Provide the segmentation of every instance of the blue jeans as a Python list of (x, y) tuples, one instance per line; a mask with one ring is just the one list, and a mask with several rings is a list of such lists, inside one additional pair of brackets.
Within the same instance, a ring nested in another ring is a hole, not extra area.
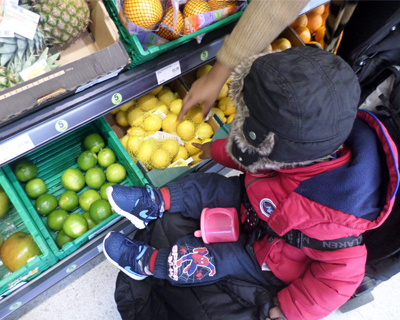
[[(248, 240), (248, 235), (240, 235), (237, 242), (205, 244), (201, 238), (197, 238), (192, 235), (188, 235), (179, 239), (168, 249), (163, 248), (159, 250), (155, 263), (154, 276), (160, 279), (166, 279), (176, 286), (186, 286), (205, 285), (229, 278), (233, 278), (261, 285), (268, 285), (262, 274), (260, 267), (251, 252), (253, 247), (247, 244)], [(180, 212), (183, 216), (192, 218), (199, 219), (203, 208), (228, 207), (234, 207), (240, 212), (242, 185), (240, 177), (232, 177), (228, 178), (214, 173), (196, 173), (183, 176), (179, 181), (168, 184), (171, 197), (170, 212)]]

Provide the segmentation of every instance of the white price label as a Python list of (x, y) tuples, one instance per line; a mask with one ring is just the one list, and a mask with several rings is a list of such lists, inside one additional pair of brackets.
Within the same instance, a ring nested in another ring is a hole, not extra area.
[(28, 134), (24, 134), (22, 135), (17, 137), (1, 145), (0, 146), (0, 165), (5, 162), (26, 152), (34, 148), (34, 145), (31, 139)]
[(157, 80), (159, 85), (181, 74), (181, 70), (179, 61), (178, 61), (174, 63), (157, 71), (156, 70), (156, 74)]

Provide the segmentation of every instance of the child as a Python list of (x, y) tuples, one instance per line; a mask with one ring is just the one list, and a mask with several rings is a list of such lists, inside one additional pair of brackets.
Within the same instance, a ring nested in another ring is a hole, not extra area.
[(115, 211), (126, 217), (139, 228), (143, 228), (151, 221), (171, 212), (180, 212), (183, 216), (199, 219), (203, 207), (235, 207), (240, 213), (244, 232), (237, 242), (208, 244), (190, 234), (181, 238), (169, 249), (156, 249), (143, 242), (131, 240), (119, 233), (111, 233), (104, 239), (104, 253), (109, 260), (126, 274), (137, 280), (150, 276), (167, 280), (177, 286), (189, 286), (204, 285), (228, 278), (233, 278), (264, 286), (281, 281), (286, 286), (277, 293), (277, 305), (269, 310), (270, 319), (282, 317), (290, 320), (323, 318), (348, 300), (363, 279), (367, 251), (360, 236), (364, 231), (375, 228), (382, 224), (391, 210), (398, 183), (396, 149), (386, 130), (371, 113), (357, 111), (360, 93), (356, 76), (347, 64), (339, 57), (325, 51), (308, 47), (296, 47), (282, 52), (263, 55), (245, 60), (236, 68), (232, 78), (231, 93), (238, 110), (228, 138), (203, 145), (203, 158), (209, 155), (224, 166), (244, 171), (242, 176), (227, 178), (221, 175), (203, 173), (189, 174), (159, 190), (153, 187), (126, 187), (115, 185), (107, 189), (108, 198)]

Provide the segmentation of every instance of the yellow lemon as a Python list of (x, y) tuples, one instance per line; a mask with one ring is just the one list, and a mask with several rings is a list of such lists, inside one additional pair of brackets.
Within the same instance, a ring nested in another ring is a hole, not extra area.
[(167, 115), (169, 110), (168, 111), (168, 107), (161, 101), (158, 101), (154, 109), (151, 110), (152, 113), (157, 112), (159, 111), (166, 115)]
[(167, 115), (162, 122), (162, 127), (163, 131), (170, 133), (175, 133), (179, 122), (177, 120), (177, 114), (172, 113), (168, 113)]
[(288, 39), (284, 38), (280, 38), (275, 40), (271, 43), (272, 49), (274, 51), (283, 51), (287, 49), (292, 47), (291, 43)]
[(236, 114), (235, 113), (230, 115), (229, 116), (227, 119), (226, 123), (231, 123), (233, 121)]
[(173, 100), (170, 105), (170, 111), (175, 114), (179, 114), (180, 110), (181, 112), (182, 104), (182, 99), (175, 99), (177, 100)]
[(139, 136), (130, 136), (127, 143), (127, 151), (128, 151), (134, 154), (138, 154), (137, 153), (143, 140), (143, 138)]
[(126, 135), (124, 136), (119, 140), (124, 148), (127, 149), (127, 142), (129, 139), (129, 135)]
[(198, 106), (191, 108), (187, 113), (185, 117), (186, 119), (190, 119), (193, 123), (198, 124), (199, 124), (204, 121), (203, 110), (201, 106)]
[(185, 147), (180, 145), (179, 146), (178, 151), (176, 155), (173, 159), (172, 162), (174, 162), (178, 160), (178, 159), (182, 159), (184, 160), (188, 159), (189, 155), (189, 154)]
[(191, 164), (195, 164), (203, 160), (204, 159), (200, 159), (199, 156), (203, 153), (201, 152), (200, 152), (196, 154), (191, 156), (193, 160), (192, 161), (190, 164), (193, 165)]
[(161, 149), (163, 149), (168, 152), (171, 158), (175, 157), (179, 150), (179, 145), (177, 141), (173, 139), (167, 139), (161, 143)]
[(221, 120), (225, 123), (226, 123), (226, 118), (223, 111), (221, 109), (217, 108), (211, 108), (211, 110), (209, 111), (211, 111), (218, 115)]
[(210, 138), (202, 140), (202, 144), (204, 144), (212, 141), (212, 138)]
[(214, 133), (212, 127), (207, 123), (200, 123), (196, 129), (196, 136), (200, 139), (202, 140), (210, 138)]
[(162, 84), (161, 86), (158, 87), (152, 91), (151, 90), (151, 94), (155, 95), (156, 96), (163, 88)]
[(184, 121), (179, 123), (176, 130), (178, 136), (182, 138), (184, 141), (188, 141), (193, 138), (194, 138), (195, 132), (195, 128), (194, 123), (188, 120), (186, 120)]
[(175, 97), (173, 92), (171, 91), (167, 91), (167, 90), (163, 92), (163, 89), (158, 96), (158, 99), (162, 102), (167, 106), (169, 107), (172, 101), (175, 100)]
[(218, 101), (225, 97), (227, 97), (229, 89), (227, 84), (225, 83), (220, 91), (220, 92), (217, 98)]
[(147, 117), (146, 117), (143, 124), (143, 127), (145, 131), (157, 131), (161, 129), (162, 123), (162, 119), (156, 115), (151, 115)]
[(129, 126), (129, 124), (126, 112), (121, 110), (116, 113), (115, 118), (116, 122), (121, 126)]
[(144, 163), (145, 164), (150, 161), (151, 157), (153, 153), (156, 149), (157, 148), (154, 139), (147, 139), (143, 140), (137, 152), (137, 159)]
[(162, 149), (158, 149), (154, 151), (151, 157), (151, 162), (153, 166), (157, 169), (164, 169), (170, 165), (171, 163), (170, 158), (171, 160), (170, 155), (166, 150)]
[(131, 101), (121, 106), (118, 110), (126, 111), (130, 108), (135, 106), (136, 100), (132, 100), (134, 101)]
[(203, 143), (199, 140), (200, 139), (194, 138), (189, 141), (185, 142), (185, 147), (189, 154), (191, 156), (201, 151), (201, 150), (193, 146), (192, 143), (196, 143), (201, 144)]
[(138, 105), (142, 111), (148, 111), (152, 109), (156, 106), (158, 100), (157, 99), (153, 94), (149, 93), (141, 97), (137, 100)]
[(144, 137), (146, 133), (141, 127), (132, 127), (127, 130), (127, 134), (130, 136), (137, 136)]
[(232, 101), (230, 97), (226, 97), (222, 99), (221, 99), (218, 104), (218, 108), (222, 110), (223, 111), (225, 116), (228, 116), (234, 113), (236, 113), (236, 108), (233, 101)]
[(127, 117), (129, 125), (134, 126), (141, 126), (143, 125), (144, 117), (144, 113), (140, 108), (136, 108), (131, 110), (130, 110), (127, 115)]
[(197, 79), (203, 76), (209, 72), (212, 68), (212, 65), (211, 65), (205, 64), (207, 65), (204, 65), (197, 69), (196, 75)]

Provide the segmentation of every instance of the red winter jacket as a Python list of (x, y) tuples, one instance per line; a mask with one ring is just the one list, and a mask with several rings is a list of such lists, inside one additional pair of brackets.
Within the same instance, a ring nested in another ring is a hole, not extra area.
[[(273, 230), (281, 236), (293, 229), (299, 230), (307, 236), (321, 240), (327, 240), (359, 235), (367, 230), (375, 228), (382, 224), (391, 210), (398, 184), (397, 149), (382, 125), (372, 114), (363, 111), (359, 113), (353, 129), (343, 148), (339, 151), (336, 159), (311, 166), (258, 173), (245, 172), (245, 186), (251, 203), (260, 218), (266, 221)], [(278, 293), (280, 307), (288, 320), (310, 319), (321, 319), (339, 307), (349, 299), (363, 279), (366, 260), (366, 249), (364, 245), (332, 251), (321, 251), (305, 247), (299, 249), (288, 244), (282, 239), (268, 236), (254, 243), (255, 254), (260, 265), (264, 270), (269, 268), (277, 277), (288, 285)], [(225, 150), (226, 139), (214, 141), (211, 150), (212, 158), (224, 166), (241, 170)]]

